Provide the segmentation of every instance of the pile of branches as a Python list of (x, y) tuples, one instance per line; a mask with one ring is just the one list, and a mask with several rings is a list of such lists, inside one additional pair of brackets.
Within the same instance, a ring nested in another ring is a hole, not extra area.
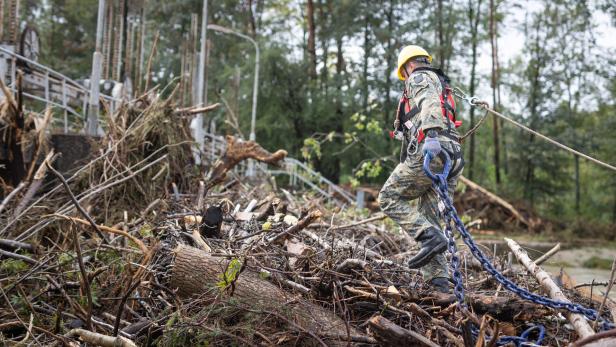
[[(278, 188), (275, 180), (264, 178), (246, 179), (237, 175), (233, 168), (246, 158), (276, 165), (287, 155), (283, 149), (271, 154), (256, 143), (228, 136), (226, 154), (200, 168), (194, 166), (187, 121), (196, 110), (175, 110), (170, 100), (159, 100), (149, 94), (120, 109), (113, 119), (107, 119), (108, 131), (95, 154), (73, 172), (63, 175), (54, 169), (55, 153), (46, 152), (31, 179), (16, 187), (6, 182), (0, 217), (0, 342), (76, 346), (83, 344), (105, 346), (165, 345), (174, 346), (199, 345), (298, 345), (302, 346), (377, 345), (477, 346), (494, 345), (496, 336), (517, 334), (537, 323), (548, 327), (544, 345), (561, 345), (577, 340), (581, 331), (561, 313), (511, 296), (481, 270), (468, 254), (462, 254), (468, 310), (461, 310), (453, 294), (434, 293), (417, 271), (404, 266), (416, 248), (415, 242), (381, 214), (365, 215), (351, 207), (340, 208), (309, 193)], [(521, 285), (541, 292), (539, 284), (528, 273), (514, 269), (494, 254), (492, 261)], [(596, 308), (600, 304), (572, 290), (563, 289), (569, 298)], [(480, 330), (474, 335), (472, 325)]]

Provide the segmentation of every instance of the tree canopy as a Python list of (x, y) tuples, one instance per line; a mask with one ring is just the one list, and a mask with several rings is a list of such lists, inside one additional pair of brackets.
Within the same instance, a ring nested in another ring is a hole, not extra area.
[[(450, 76), (454, 85), (475, 94), (514, 119), (569, 146), (612, 164), (616, 163), (616, 113), (615, 46), (605, 45), (605, 33), (614, 32), (616, 9), (612, 1), (545, 0), (522, 2), (497, 0), (435, 1), (376, 1), (325, 0), (237, 1), (209, 1), (208, 21), (254, 38), (262, 51), (257, 118), (257, 139), (266, 149), (285, 148), (293, 156), (302, 157), (331, 180), (342, 183), (381, 185), (398, 161), (400, 143), (388, 137), (402, 86), (395, 76), (395, 60), (401, 46), (418, 43), (434, 55), (434, 63)], [(616, 173), (584, 161), (489, 115), (484, 125), (464, 143), (467, 177), (514, 201), (522, 201), (549, 216), (588, 225), (616, 223)], [(74, 78), (88, 77), (95, 35), (97, 0), (25, 1), (23, 20), (35, 23), (42, 37), (42, 62)], [(227, 120), (236, 115), (242, 133), (249, 133), (255, 53), (250, 41), (209, 30), (207, 102), (221, 102), (226, 106), (209, 115), (206, 124), (217, 123), (218, 132), (236, 132)], [(190, 35), (192, 14), (201, 14), (202, 0), (140, 1), (146, 19), (144, 43), (147, 57), (155, 35), (160, 36), (150, 75), (155, 84), (177, 85), (187, 48), (199, 43)], [(463, 133), (484, 115), (459, 101), (459, 113), (464, 121)], [(511, 53), (512, 32), (523, 42), (518, 52)]]

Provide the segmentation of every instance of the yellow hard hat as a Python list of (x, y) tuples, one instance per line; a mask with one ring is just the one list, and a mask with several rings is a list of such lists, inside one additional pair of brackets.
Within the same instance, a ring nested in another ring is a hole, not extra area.
[(404, 65), (409, 59), (420, 56), (424, 56), (427, 57), (429, 62), (432, 63), (432, 58), (428, 52), (420, 46), (412, 45), (406, 45), (400, 52), (398, 56), (397, 63), (397, 74), (399, 79), (404, 81), (406, 79), (402, 73), (402, 69)]

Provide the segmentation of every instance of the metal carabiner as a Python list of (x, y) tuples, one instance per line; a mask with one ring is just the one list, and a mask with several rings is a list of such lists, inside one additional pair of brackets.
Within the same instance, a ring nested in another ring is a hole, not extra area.
[(471, 97), (467, 97), (465, 100), (472, 106), (477, 106), (478, 104), (479, 99), (477, 97), (473, 96)]

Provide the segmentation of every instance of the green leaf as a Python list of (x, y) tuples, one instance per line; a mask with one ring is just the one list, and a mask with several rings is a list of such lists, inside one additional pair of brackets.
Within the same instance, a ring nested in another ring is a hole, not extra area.
[(219, 280), (216, 285), (220, 290), (224, 290), (231, 283), (236, 280), (238, 274), (241, 269), (242, 264), (239, 259), (235, 258), (231, 260), (223, 274), (218, 275)]

